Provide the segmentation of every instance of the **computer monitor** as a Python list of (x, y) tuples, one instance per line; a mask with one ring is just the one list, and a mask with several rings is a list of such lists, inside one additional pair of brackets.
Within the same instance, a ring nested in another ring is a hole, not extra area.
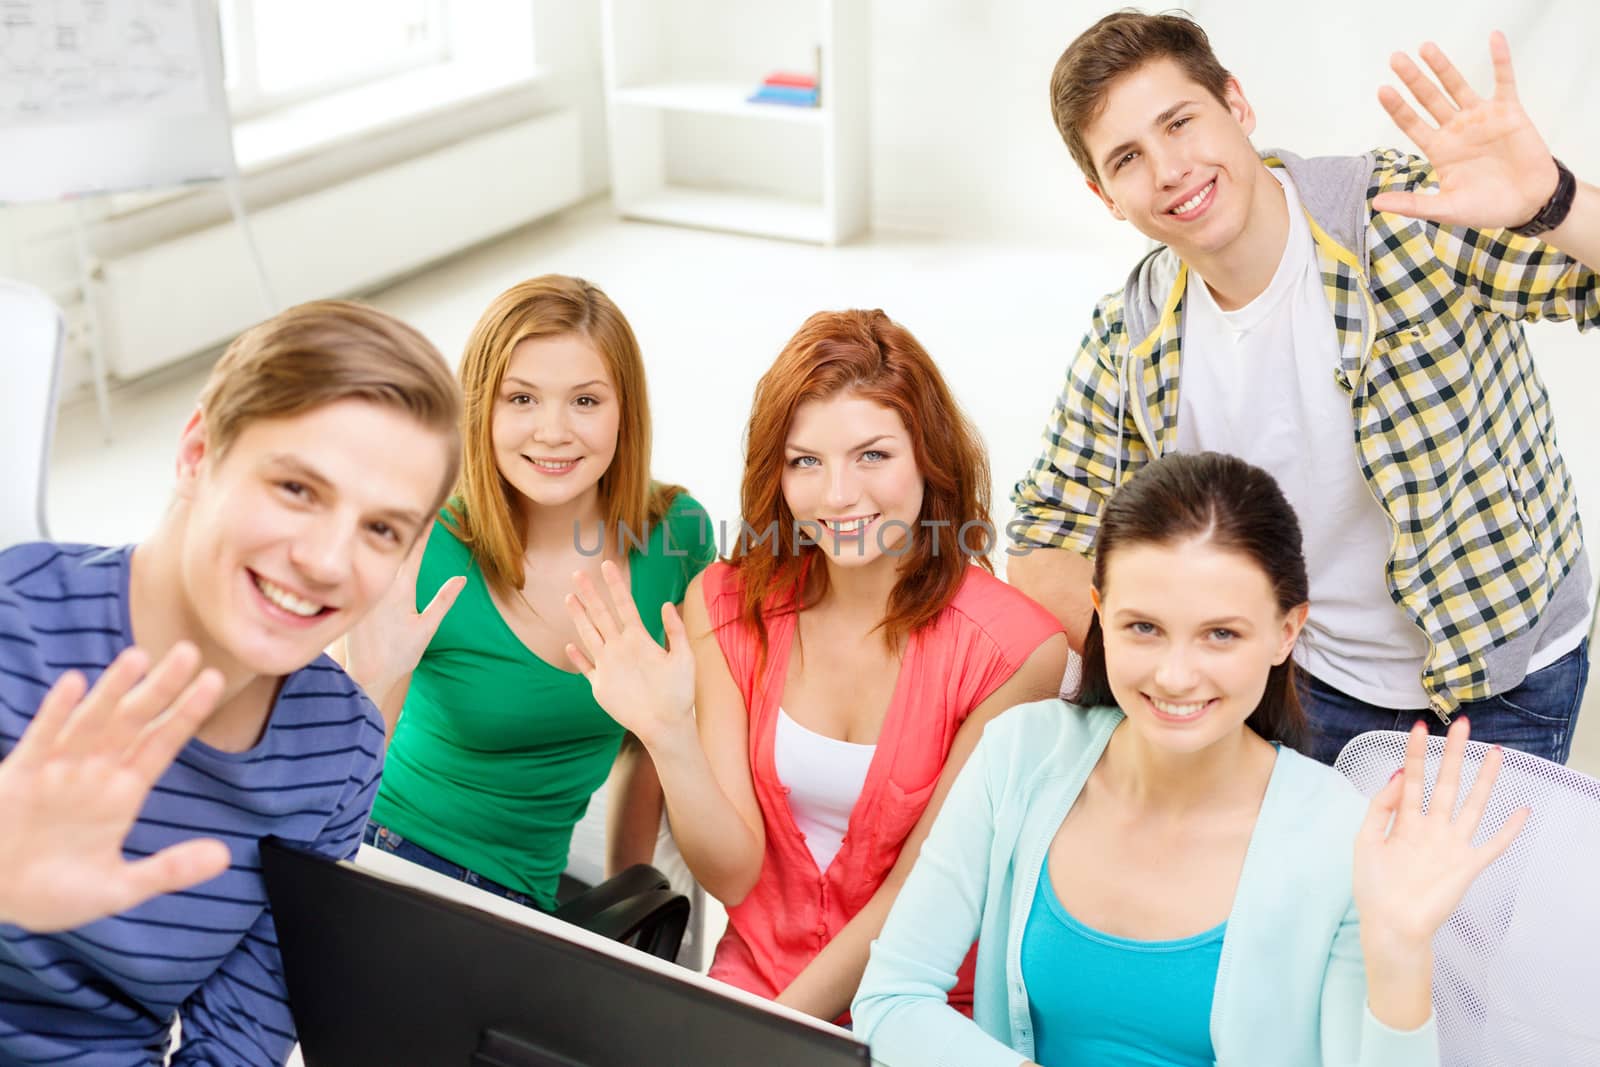
[(745, 1067), (865, 1067), (871, 1063), (867, 1047), (847, 1032), (382, 853), (356, 864), (331, 860), (268, 840), (260, 849), (268, 894), (277, 926), (291, 1004), (307, 1067)]

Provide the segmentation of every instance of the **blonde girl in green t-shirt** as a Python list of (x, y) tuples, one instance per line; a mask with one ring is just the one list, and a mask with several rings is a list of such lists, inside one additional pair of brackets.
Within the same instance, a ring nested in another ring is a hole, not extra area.
[(577, 571), (598, 577), (604, 559), (625, 570), (640, 615), (659, 624), (661, 605), (681, 602), (688, 583), (715, 555), (705, 510), (679, 487), (656, 483), (650, 476), (651, 425), (643, 363), (636, 338), (620, 310), (600, 289), (581, 279), (550, 274), (515, 285), (491, 302), (470, 336), (458, 373), (464, 394), (462, 475), (415, 566), (416, 584), (398, 580), (396, 594), (350, 635), (349, 670), (384, 709), (392, 739), (366, 842), (527, 905), (553, 911), (574, 827), (616, 765), (608, 830), (607, 875), (653, 858), (662, 798), (649, 758), (635, 746), (622, 747), (624, 732), (595, 702), (586, 679), (565, 668), (564, 647), (577, 638), (563, 603)]

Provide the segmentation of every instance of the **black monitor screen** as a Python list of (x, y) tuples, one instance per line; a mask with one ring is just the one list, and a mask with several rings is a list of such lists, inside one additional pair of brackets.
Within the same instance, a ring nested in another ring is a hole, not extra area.
[(864, 1067), (871, 1063), (867, 1047), (841, 1030), (765, 1006), (702, 977), (531, 912), (520, 922), (396, 881), (348, 863), (338, 863), (268, 840), (262, 847), (264, 874), (281, 944), (291, 1005), (307, 1067), (712, 1067)]

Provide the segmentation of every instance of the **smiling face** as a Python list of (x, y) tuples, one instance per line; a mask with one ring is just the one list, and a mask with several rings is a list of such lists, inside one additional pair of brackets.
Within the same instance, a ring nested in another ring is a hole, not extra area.
[(1224, 253), (1246, 229), (1263, 201), (1263, 181), (1273, 181), (1248, 140), (1255, 127), (1254, 113), (1234, 78), (1226, 81), (1226, 105), (1189, 77), (1175, 60), (1165, 58), (1149, 61), (1117, 79), (1106, 92), (1102, 112), (1082, 133), (1099, 179), (1088, 184), (1117, 218), (1129, 221), (1145, 236), (1171, 247), (1185, 260), (1192, 261)]
[(498, 471), (529, 504), (543, 506), (598, 503), (600, 480), (616, 456), (620, 413), (618, 393), (610, 371), (596, 347), (580, 334), (524, 339), (513, 350), (494, 403), (491, 433)]
[(362, 616), (387, 589), (415, 539), (429, 520), (449, 465), (449, 440), (401, 411), (359, 400), (341, 400), (299, 415), (250, 421), (220, 455), (209, 448), (202, 415), (192, 418), (180, 441), (178, 495), (184, 514), (178, 600), (192, 636), (201, 642), (211, 666), (263, 676), (282, 676), (304, 667)]
[(1137, 543), (1118, 548), (1105, 562), (1105, 588), (1095, 596), (1103, 636), (1107, 679), (1116, 700), (1142, 738), (1157, 749), (1194, 753), (1237, 733), (1261, 701), (1271, 668), (1287, 659), (1306, 617), (1306, 605), (1282, 613), (1266, 573), (1246, 555), (1217, 548), (1206, 540), (1187, 540), (1175, 543)]
[(811, 524), (812, 537), (820, 533), (820, 544), (830, 564), (854, 568), (903, 554), (903, 541), (912, 535), (921, 512), (924, 480), (915, 460), (910, 437), (900, 417), (891, 409), (848, 391), (828, 398), (806, 401), (796, 408), (786, 441), (782, 489), (784, 499), (797, 522)]

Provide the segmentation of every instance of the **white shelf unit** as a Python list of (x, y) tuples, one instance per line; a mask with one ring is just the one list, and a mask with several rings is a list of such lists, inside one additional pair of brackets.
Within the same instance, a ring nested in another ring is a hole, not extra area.
[[(868, 0), (603, 0), (602, 31), (612, 190), (615, 207), (625, 217), (826, 244), (845, 242), (866, 228), (869, 210), (867, 71)], [(819, 107), (801, 107), (747, 102), (766, 76), (777, 71), (817, 74), (820, 86)]]

